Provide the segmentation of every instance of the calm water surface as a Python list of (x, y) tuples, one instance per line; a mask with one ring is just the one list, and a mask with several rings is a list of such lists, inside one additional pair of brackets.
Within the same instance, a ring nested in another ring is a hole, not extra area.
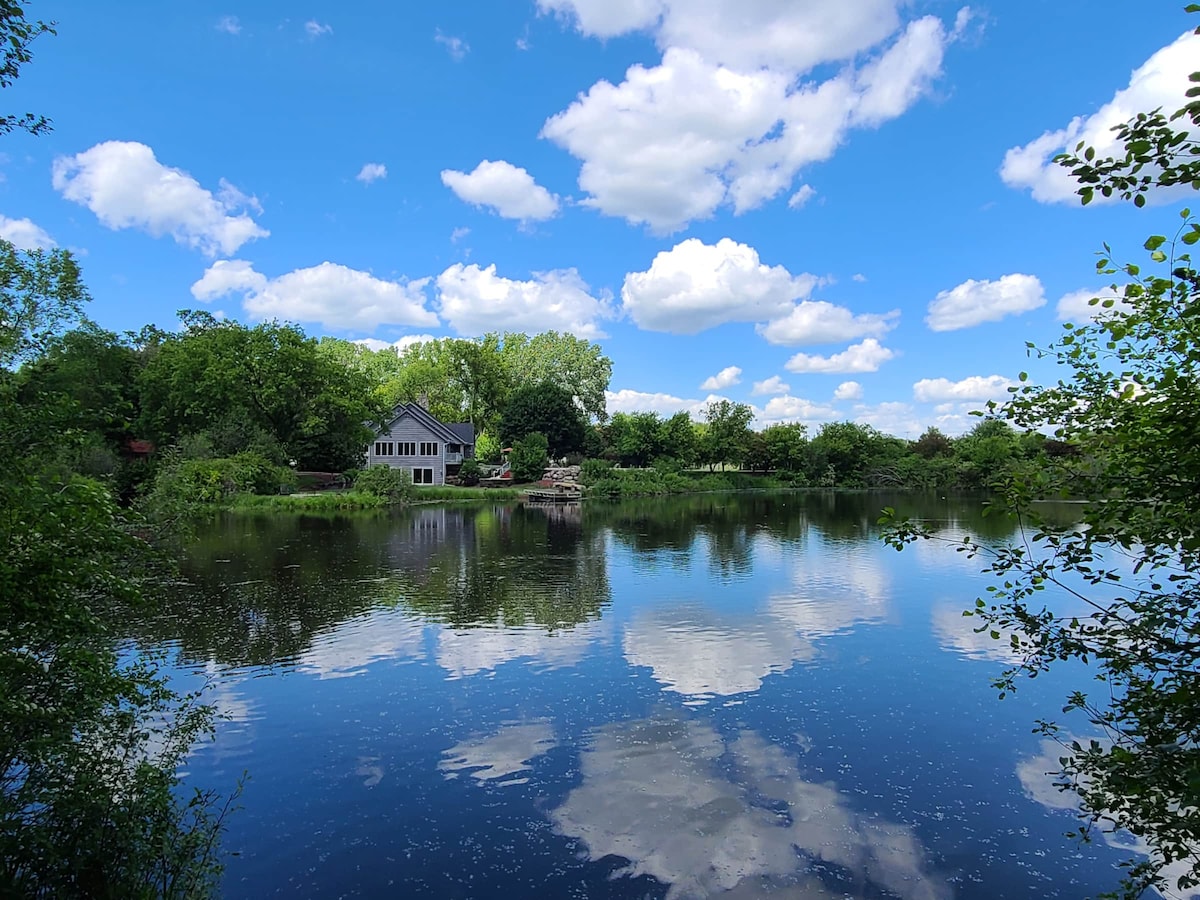
[(226, 836), (225, 896), (500, 897), (982, 898), (1085, 897), (1114, 886), (1121, 849), (1066, 840), (1073, 817), (1045, 775), (1057, 754), (1030, 731), (1035, 717), (1057, 715), (1066, 691), (1081, 675), (1063, 668), (1000, 703), (988, 681), (1003, 668), (1004, 645), (975, 632), (961, 613), (985, 587), (976, 562), (931, 543), (897, 553), (880, 543), (874, 523), (882, 506), (893, 505), (940, 524), (945, 535), (1005, 539), (1009, 524), (979, 515), (979, 500), (861, 495), (721, 495), (553, 509), (500, 505), (424, 508), (395, 515), (338, 518), (236, 517), (212, 523), (189, 550), (183, 584), (163, 615), (133, 628), (139, 645), (169, 647), (182, 683), (211, 679), (211, 698), (228, 718), (189, 762), (189, 783), (229, 790), (244, 770), (251, 776)]

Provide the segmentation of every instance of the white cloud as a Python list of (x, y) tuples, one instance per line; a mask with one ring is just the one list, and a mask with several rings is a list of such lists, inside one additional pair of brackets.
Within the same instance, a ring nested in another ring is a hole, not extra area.
[(895, 327), (900, 310), (894, 310), (885, 314), (854, 314), (848, 309), (823, 301), (804, 301), (796, 305), (788, 315), (758, 327), (758, 331), (769, 343), (795, 346), (844, 342), (864, 337), (880, 337)]
[(722, 390), (740, 383), (741, 379), (742, 369), (735, 366), (731, 366), (725, 368), (715, 375), (708, 378), (700, 385), (700, 389), (713, 391)]
[(365, 163), (356, 177), (356, 179), (368, 185), (377, 180), (386, 178), (388, 173), (385, 165), (381, 163)]
[(785, 394), (790, 390), (790, 386), (782, 381), (779, 375), (774, 375), (764, 380), (754, 383), (752, 389), (752, 395), (756, 396), (776, 394)]
[(306, 32), (311, 38), (315, 39), (325, 35), (334, 33), (331, 25), (321, 23), (314, 19), (306, 21), (304, 28)]
[(20, 250), (43, 250), (52, 248), (57, 244), (47, 232), (28, 218), (14, 219), (0, 215), (0, 239), (7, 241)]
[[(1112, 129), (1141, 112), (1161, 107), (1169, 113), (1187, 104), (1185, 93), (1190, 85), (1189, 76), (1200, 57), (1200, 37), (1189, 31), (1151, 56), (1149, 60), (1133, 72), (1127, 87), (1116, 92), (1112, 99), (1091, 115), (1075, 117), (1065, 128), (1047, 132), (1025, 145), (1012, 148), (1006, 153), (1000, 171), (1002, 179), (1009, 187), (1030, 189), (1033, 198), (1043, 203), (1078, 202), (1076, 191), (1080, 188), (1067, 169), (1054, 163), (1052, 158), (1062, 151), (1072, 151), (1080, 141), (1095, 148), (1099, 158), (1123, 155), (1124, 151)], [(1163, 199), (1169, 199), (1176, 191), (1166, 191)], [(1098, 193), (1094, 202), (1104, 202)]]
[[(1109, 287), (1097, 290), (1083, 289), (1068, 293), (1060, 298), (1056, 306), (1057, 317), (1061, 321), (1081, 322), (1093, 319), (1109, 311), (1129, 312), (1131, 307)], [(1108, 310), (1100, 303), (1091, 306), (1090, 301), (1094, 298), (1098, 298), (1102, 301), (1109, 299), (1115, 300), (1113, 304)]]
[(852, 281), (859, 283), (864, 283), (868, 280), (866, 276), (860, 273), (857, 273), (852, 276)]
[[(798, 75), (823, 59), (850, 59), (893, 34), (897, 23), (893, 2), (886, 0), (831, 5), (778, 3), (748, 5), (727, 0), (672, 5), (660, 36), (664, 52), (659, 66), (632, 65), (619, 85), (600, 80), (566, 109), (547, 120), (541, 133), (581, 161), (579, 185), (588, 195), (581, 203), (661, 232), (672, 232), (729, 204), (737, 214), (757, 207), (788, 189), (803, 166), (829, 158), (853, 127), (874, 127), (903, 113), (940, 73), (944, 49), (957, 36), (933, 16), (911, 22), (899, 38), (857, 72), (851, 66), (824, 82), (802, 81)], [(891, 13), (882, 19), (871, 6), (887, 7)]]
[(450, 239), (452, 243), (456, 244), (461, 240), (468, 236), (471, 232), (471, 228), (463, 226), (454, 228), (451, 233)]
[(788, 421), (816, 422), (833, 420), (839, 417), (838, 411), (829, 406), (818, 404), (807, 399), (786, 395), (771, 398), (762, 410), (757, 413), (756, 418), (760, 424), (769, 424)]
[(852, 0), (840, 3), (789, 2), (784, 0), (748, 3), (737, 0), (537, 0), (540, 9), (570, 15), (581, 33), (602, 38), (644, 29), (653, 29), (660, 48), (685, 47), (696, 51), (704, 60), (750, 71), (763, 67), (799, 72), (824, 62), (849, 59), (883, 41), (899, 28), (898, 0)]
[(468, 43), (460, 37), (443, 35), (440, 31), (435, 34), (435, 41), (445, 47), (451, 58), (457, 62), (463, 60), (471, 48)]
[(802, 208), (818, 192), (809, 185), (804, 184), (789, 198), (788, 207), (794, 209)]
[(951, 290), (939, 292), (929, 306), (926, 322), (930, 329), (936, 332), (956, 330), (975, 326), (987, 322), (998, 321), (1006, 317), (1039, 308), (1046, 303), (1043, 286), (1037, 277), (1023, 274), (1008, 274), (995, 281), (969, 279)]
[(270, 279), (254, 270), (250, 263), (242, 260), (223, 260), (214, 263), (192, 287), (192, 295), (205, 303), (230, 293), (243, 294), (243, 307), (254, 318), (316, 323), (335, 329), (372, 330), (382, 324), (424, 326), (438, 325), (437, 315), (425, 308), (425, 289), (428, 279), (413, 281), (392, 281), (377, 278), (368, 273), (329, 262), (295, 271)]
[(863, 389), (861, 384), (856, 381), (851, 380), (840, 383), (834, 391), (833, 398), (835, 401), (858, 400), (862, 399), (863, 395)]
[(631, 389), (623, 389), (618, 391), (606, 391), (606, 408), (611, 413), (654, 412), (666, 417), (682, 411), (687, 413), (694, 419), (701, 420), (705, 407), (709, 404), (726, 398), (711, 394), (702, 400), (681, 398), (667, 393), (644, 392)]
[(711, 246), (696, 238), (689, 238), (668, 251), (658, 252), (648, 271), (627, 273), (622, 290), (623, 308), (640, 328), (690, 335), (729, 322), (753, 322), (789, 315), (795, 299), (809, 295), (820, 280), (809, 273), (794, 276), (783, 266), (770, 267), (762, 263), (753, 247), (724, 238)]
[(579, 337), (591, 339), (605, 336), (597, 322), (614, 317), (609, 298), (592, 296), (588, 286), (574, 268), (534, 274), (530, 280), (513, 280), (498, 276), (494, 264), (484, 268), (477, 265), (454, 264), (437, 277), (442, 317), (461, 335), (478, 335), (501, 327), (506, 330), (536, 332), (551, 330), (566, 331)]
[(580, 32), (590, 36), (606, 38), (649, 27), (657, 23), (665, 4), (660, 0), (537, 0), (538, 7), (544, 13), (553, 12), (573, 21)]
[(925, 429), (925, 424), (910, 404), (902, 402), (885, 402), (875, 405), (859, 405), (854, 408), (855, 417), (853, 421), (859, 424), (870, 425), (885, 434), (915, 440)]
[(65, 198), (88, 208), (110, 229), (138, 228), (157, 238), (169, 234), (176, 242), (199, 250), (209, 256), (232, 253), (249, 241), (270, 235), (251, 218), (248, 211), (262, 212), (256, 198), (246, 195), (222, 179), (216, 196), (185, 171), (160, 164), (149, 146), (135, 142), (110, 141), (98, 144), (77, 155), (56, 158), (53, 165), (53, 186)]
[(559, 210), (559, 198), (537, 184), (528, 171), (502, 160), (492, 161), (484, 159), (470, 174), (450, 169), (441, 171), (441, 181), (462, 200), (477, 206), (489, 207), (505, 218), (527, 221), (538, 221), (552, 218)]
[(414, 345), (439, 340), (435, 336), (428, 334), (417, 334), (413, 335), (406, 335), (392, 342), (371, 338), (358, 339), (351, 342), (362, 346), (369, 350), (376, 352), (387, 349), (393, 349), (398, 353), (402, 353), (409, 347)]
[(237, 35), (241, 33), (242, 27), (238, 17), (233, 15), (225, 15), (220, 18), (215, 26), (216, 30), (232, 35)]
[(971, 376), (956, 382), (945, 378), (923, 379), (913, 384), (913, 397), (919, 402), (936, 403), (997, 400), (1009, 398), (1008, 388), (1016, 383), (1001, 375)]
[(800, 353), (792, 357), (784, 366), (790, 371), (800, 373), (856, 373), (877, 371), (882, 364), (895, 356), (894, 351), (884, 347), (874, 338), (868, 338), (860, 343), (852, 345), (842, 352), (825, 357)]

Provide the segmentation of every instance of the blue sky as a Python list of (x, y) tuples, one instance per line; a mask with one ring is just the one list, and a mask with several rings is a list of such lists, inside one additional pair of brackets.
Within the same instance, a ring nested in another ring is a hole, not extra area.
[(0, 235), (23, 247), (62, 246), (80, 252), (98, 323), (118, 332), (152, 322), (171, 328), (178, 308), (202, 308), (250, 322), (273, 318), (298, 322), (309, 332), (387, 343), (418, 335), (476, 335), (489, 330), (564, 330), (599, 341), (615, 363), (609, 410), (696, 410), (712, 395), (754, 404), (760, 422), (856, 419), (907, 437), (934, 423), (955, 434), (974, 423), (966, 415), (1027, 368), (1024, 341), (1051, 341), (1073, 301), (1098, 291), (1093, 252), (1107, 239), (1123, 258), (1139, 259), (1144, 236), (1173, 227), (1176, 196), (1141, 210), (1122, 204), (1081, 208), (1050, 157), (1067, 143), (1108, 140), (1108, 126), (1138, 109), (1179, 105), (1200, 52), (1192, 21), (1174, 4), (1073, 4), (1023, 0), (967, 5), (939, 0), (519, 0), (441, 4), (153, 3), (130, 0), (120, 5), (33, 0), (29, 14), (60, 23), (4, 98), (6, 110), (49, 114), (56, 130), (44, 137), (8, 136), (0, 147)]

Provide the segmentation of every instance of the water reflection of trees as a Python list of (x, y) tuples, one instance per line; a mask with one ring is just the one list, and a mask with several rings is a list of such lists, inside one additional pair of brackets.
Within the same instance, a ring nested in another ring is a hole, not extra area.
[(461, 627), (502, 624), (559, 629), (598, 618), (611, 598), (601, 536), (586, 537), (581, 523), (519, 507), (422, 507), (393, 515), (329, 518), (269, 516), (229, 516), (200, 527), (181, 562), (181, 582), (166, 592), (161, 605), (151, 616), (131, 610), (119, 625), (127, 636), (144, 642), (179, 646), (185, 658), (235, 665), (267, 666), (292, 660), (313, 649), (314, 639), (341, 624), (381, 608), (410, 612), (421, 620)]
[(969, 533), (985, 539), (1004, 539), (1014, 534), (1015, 522), (998, 515), (984, 515), (985, 496), (975, 496), (877, 492), (814, 491), (771, 494), (712, 494), (636, 499), (613, 504), (585, 503), (584, 514), (587, 528), (608, 528), (620, 544), (637, 553), (667, 552), (687, 555), (703, 536), (715, 569), (725, 572), (743, 571), (751, 565), (756, 535), (765, 535), (784, 543), (801, 541), (815, 531), (825, 539), (835, 541), (872, 541), (878, 539), (878, 520), (884, 507), (893, 507), (902, 516), (924, 521), (954, 532)]

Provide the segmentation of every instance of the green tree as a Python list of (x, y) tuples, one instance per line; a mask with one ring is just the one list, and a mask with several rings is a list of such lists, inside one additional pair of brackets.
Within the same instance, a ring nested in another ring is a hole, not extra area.
[(532, 432), (513, 442), (510, 463), (515, 482), (529, 482), (541, 479), (548, 464), (548, 442), (546, 436), (539, 432)]
[(936, 427), (929, 426), (912, 445), (912, 452), (925, 459), (931, 459), (951, 455), (954, 451), (954, 443)]
[[(25, 17), (23, 0), (0, 0), (0, 89), (10, 87), (19, 76), (21, 67), (32, 59), (30, 46), (35, 39), (43, 34), (55, 34), (55, 23), (36, 20), (30, 21)], [(34, 135), (51, 130), (50, 121), (44, 116), (31, 113), (17, 114), (0, 113), (0, 136), (19, 129)]]
[(662, 421), (658, 414), (651, 412), (639, 412), (635, 413), (615, 413), (608, 424), (608, 439), (611, 449), (623, 466), (645, 467), (650, 461), (667, 452), (663, 442)]
[(213, 854), (222, 815), (210, 793), (183, 794), (177, 772), (195, 740), (208, 730), (212, 710), (172, 692), (149, 656), (123, 663), (107, 628), (116, 610), (145, 603), (141, 585), (154, 583), (156, 559), (143, 536), (147, 525), (119, 506), (105, 483), (64, 470), (56, 461), (59, 448), (78, 439), (85, 429), (62, 427), (80, 407), (77, 398), (54, 390), (52, 381), (23, 401), (19, 391), (22, 360), (36, 368), (61, 324), (77, 320), (87, 296), (73, 260), (64, 252), (22, 254), (0, 240), (5, 279), (0, 284), (0, 309), (4, 309), (4, 339), (0, 347), (0, 403), (5, 423), (0, 432), (0, 614), (0, 888), (4, 896), (106, 897), (197, 896), (210, 892), (217, 869)]
[(226, 453), (249, 449), (263, 451), (259, 437), (264, 434), (280, 448), (285, 460), (294, 460), (299, 467), (335, 471), (356, 467), (373, 433), (367, 423), (382, 420), (385, 408), (372, 397), (370, 380), (361, 371), (338, 364), (297, 326), (266, 323), (253, 328), (199, 314), (184, 313), (185, 331), (165, 338), (155, 347), (139, 377), (141, 392), (141, 430), (162, 445), (219, 428), (248, 444), (224, 448)]
[(720, 400), (710, 403), (705, 409), (706, 430), (702, 451), (710, 465), (725, 463), (739, 464), (747, 449), (751, 432), (749, 426), (753, 418), (753, 410), (749, 405), (736, 403), (728, 400)]
[(782, 472), (798, 473), (803, 471), (807, 457), (807, 427), (801, 423), (782, 423), (769, 426), (761, 432), (770, 467)]
[(499, 427), (501, 440), (506, 445), (515, 447), (517, 441), (535, 432), (540, 433), (547, 440), (549, 454), (556, 458), (583, 450), (585, 438), (585, 425), (581, 413), (570, 391), (554, 383), (545, 382), (516, 389), (510, 394), (502, 415)]
[[(1113, 287), (1122, 302), (1093, 300), (1097, 318), (1082, 325), (1067, 324), (1059, 341), (1030, 352), (1055, 361), (1063, 372), (1057, 384), (1033, 385), (1023, 373), (1019, 389), (1007, 403), (988, 406), (998, 418), (1021, 429), (1049, 428), (1070, 452), (1055, 453), (1054, 464), (1017, 463), (997, 486), (995, 508), (1018, 518), (1023, 539), (998, 549), (966, 539), (961, 548), (986, 559), (995, 583), (970, 612), (995, 639), (1008, 634), (1015, 662), (996, 682), (1002, 695), (1016, 688), (1021, 675), (1035, 676), (1061, 660), (1085, 660), (1102, 686), (1070, 693), (1063, 713), (1080, 715), (1097, 737), (1077, 736), (1056, 722), (1038, 722), (1038, 730), (1063, 745), (1057, 784), (1079, 796), (1083, 837), (1095, 830), (1123, 829), (1146, 840), (1151, 858), (1129, 868), (1123, 896), (1136, 897), (1164, 880), (1157, 874), (1163, 863), (1185, 862), (1188, 870), (1173, 886), (1185, 890), (1200, 883), (1200, 489), (1200, 276), (1188, 248), (1200, 242), (1200, 226), (1185, 209), (1177, 226), (1146, 241), (1147, 262), (1116, 264), (1107, 245), (1097, 265), (1098, 273), (1120, 279)], [(1159, 111), (1138, 116), (1118, 129), (1126, 155), (1098, 162), (1090, 147), (1059, 159), (1079, 178), (1084, 203), (1099, 195), (1132, 198), (1139, 207), (1153, 190), (1197, 182), (1199, 108), (1194, 101), (1168, 119)], [(1079, 522), (1066, 527), (1045, 517), (1039, 499), (1065, 496), (1091, 501), (1079, 507)], [(930, 534), (906, 524), (891, 534), (896, 545)], [(1191, 119), (1191, 134), (1169, 124), (1181, 118)]]
[(676, 461), (680, 466), (689, 467), (696, 463), (698, 449), (696, 432), (690, 416), (687, 412), (678, 412), (661, 424), (659, 442), (662, 455)]
[[(606, 392), (611, 379), (612, 363), (598, 344), (564, 333), (550, 331), (538, 334), (531, 338), (522, 333), (504, 333), (500, 341), (506, 376), (512, 386), (550, 382), (568, 391), (585, 415), (603, 423), (607, 419)], [(490, 334), (485, 341), (495, 337)]]

